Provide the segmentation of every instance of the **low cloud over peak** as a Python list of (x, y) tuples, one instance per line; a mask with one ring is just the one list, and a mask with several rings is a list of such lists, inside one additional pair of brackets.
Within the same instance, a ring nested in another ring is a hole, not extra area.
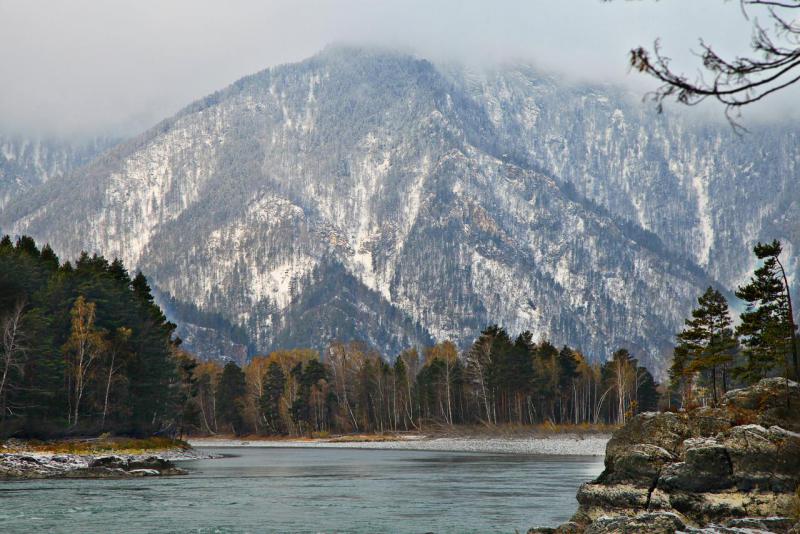
[(481, 65), (518, 58), (575, 79), (626, 84), (643, 93), (653, 84), (641, 75), (627, 72), (627, 51), (636, 45), (650, 45), (657, 36), (677, 63), (695, 72), (697, 63), (687, 51), (702, 37), (729, 53), (746, 52), (751, 30), (735, 3), (676, 0), (672, 2), (601, 2), (597, 0), (545, 1), (512, 0), (495, 2), (444, 0), (439, 2), (348, 0), (332, 2), (294, 0), (281, 2), (182, 0), (154, 3), (133, 1), (15, 2), (0, 0), (0, 47), (3, 51), (3, 79), (0, 85), (0, 131), (58, 135), (135, 133), (170, 115), (193, 100), (223, 87), (240, 77), (273, 65), (300, 60), (316, 53), (330, 43), (341, 42), (397, 48), (437, 61), (458, 61)]

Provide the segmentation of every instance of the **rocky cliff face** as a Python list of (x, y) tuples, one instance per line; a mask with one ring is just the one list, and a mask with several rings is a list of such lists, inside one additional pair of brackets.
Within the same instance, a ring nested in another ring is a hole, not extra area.
[(704, 407), (687, 413), (647, 413), (636, 416), (613, 435), (607, 446), (604, 471), (597, 480), (583, 485), (578, 492), (579, 509), (570, 522), (555, 529), (535, 529), (530, 532), (566, 532), (606, 533), (669, 532), (707, 528), (706, 532), (739, 532), (734, 528), (750, 528), (757, 532), (787, 532), (797, 520), (791, 518), (800, 503), (796, 491), (800, 481), (800, 384), (776, 378), (763, 380), (754, 386), (729, 392), (717, 408)]
[[(479, 75), (394, 53), (350, 48), (333, 48), (304, 62), (262, 71), (198, 102), (139, 137), (112, 150), (56, 185), (38, 191), (0, 213), (2, 228), (51, 242), (62, 255), (72, 256), (82, 249), (96, 250), (146, 272), (160, 290), (246, 327), (259, 351), (276, 346), (321, 346), (334, 337), (364, 339), (390, 355), (408, 345), (450, 338), (464, 346), (490, 321), (574, 346), (599, 359), (625, 345), (654, 368), (661, 367), (675, 332), (696, 296), (713, 280), (706, 269), (730, 284), (746, 270), (749, 242), (759, 237), (794, 239), (794, 234), (769, 231), (781, 225), (772, 202), (741, 236), (732, 226), (748, 216), (737, 212), (760, 204), (718, 193), (725, 179), (740, 172), (739, 146), (726, 147), (733, 134), (652, 116), (613, 91), (563, 86), (522, 66)], [(754, 171), (771, 176), (763, 190), (748, 186), (737, 194), (781, 195), (789, 212), (797, 208), (786, 192), (796, 184), (788, 179), (797, 156), (788, 137), (775, 132), (779, 164)]]

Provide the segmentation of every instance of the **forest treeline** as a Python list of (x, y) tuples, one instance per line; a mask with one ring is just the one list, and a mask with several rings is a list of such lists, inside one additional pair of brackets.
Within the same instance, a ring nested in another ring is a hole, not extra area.
[(652, 375), (623, 349), (604, 365), (590, 363), (581, 353), (568, 347), (558, 348), (525, 332), (513, 339), (500, 327), (488, 326), (469, 350), (461, 352), (450, 342), (404, 351), (392, 360), (357, 342), (332, 342), (322, 354), (312, 350), (279, 351), (252, 359), (243, 369), (233, 363), (197, 362), (181, 348), (174, 328), (156, 304), (146, 279), (140, 272), (131, 278), (121, 261), (83, 254), (73, 263), (61, 263), (49, 246), (39, 248), (30, 237), (21, 237), (14, 243), (6, 236), (0, 242), (0, 321), (3, 332), (0, 372), (0, 420), (3, 434), (40, 434), (112, 432), (136, 434), (165, 432), (301, 434), (316, 432), (366, 432), (419, 429), (429, 424), (620, 422), (637, 411), (655, 408), (658, 397)]
[(73, 263), (60, 261), (47, 244), (40, 250), (31, 238), (21, 237), (14, 244), (6, 235), (0, 243), (0, 433), (24, 435), (113, 432), (131, 434), (168, 433), (296, 435), (417, 430), (433, 424), (622, 424), (635, 413), (671, 406), (716, 402), (728, 388), (767, 376), (797, 374), (797, 347), (790, 297), (780, 258), (780, 242), (755, 247), (761, 263), (750, 282), (738, 289), (737, 294), (748, 306), (734, 330), (725, 297), (709, 287), (678, 336), (667, 388), (659, 388), (649, 371), (624, 349), (617, 350), (604, 363), (590, 362), (579, 350), (534, 339), (529, 331), (512, 338), (501, 326), (488, 326), (465, 351), (447, 341), (423, 348), (410, 348), (390, 358), (359, 342), (331, 342), (323, 352), (307, 349), (280, 350), (254, 358), (242, 367), (233, 363), (199, 362), (181, 348), (172, 325), (153, 301), (152, 291), (141, 272), (131, 278), (121, 261), (83, 254)]
[(400, 353), (392, 362), (358, 342), (333, 342), (327, 348), (322, 359), (316, 350), (283, 350), (254, 358), (242, 368), (233, 363), (204, 362), (195, 368), (196, 394), (190, 402), (183, 422), (194, 432), (286, 435), (419, 430), (430, 424), (530, 424), (548, 422), (557, 424), (621, 423), (636, 412), (657, 409), (658, 391), (652, 375), (622, 348), (605, 364), (590, 363), (582, 354), (566, 346), (559, 349), (546, 341), (534, 342), (528, 331), (512, 340), (504, 329), (492, 325), (484, 330), (469, 350), (460, 354), (453, 343), (446, 341), (420, 351), (411, 348)]

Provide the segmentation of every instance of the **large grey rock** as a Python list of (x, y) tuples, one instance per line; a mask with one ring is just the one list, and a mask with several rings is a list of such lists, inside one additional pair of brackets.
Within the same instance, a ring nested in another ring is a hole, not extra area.
[(618, 456), (625, 454), (637, 445), (653, 445), (661, 448), (673, 455), (679, 454), (683, 442), (689, 435), (689, 429), (684, 417), (678, 414), (669, 412), (659, 413), (650, 412), (637, 415), (621, 428), (614, 432), (606, 448), (606, 467), (613, 466)]
[(629, 516), (617, 516), (600, 518), (585, 529), (585, 534), (672, 534), (684, 529), (686, 525), (679, 515), (669, 512), (650, 512)]
[(684, 441), (684, 461), (671, 464), (663, 470), (657, 485), (662, 489), (667, 490), (699, 491), (700, 492), (718, 490), (734, 486), (733, 471), (730, 457), (726, 448), (713, 439), (701, 438), (696, 438)]
[(143, 457), (145, 458), (131, 459), (128, 463), (128, 468), (132, 470), (137, 469), (154, 469), (158, 471), (162, 471), (174, 468), (173, 462), (156, 456)]
[(675, 460), (675, 456), (665, 449), (656, 445), (646, 444), (638, 444), (628, 448), (619, 448), (607, 463), (607, 468), (597, 481), (605, 484), (620, 483), (627, 483), (647, 487), (653, 486), (658, 478), (664, 465)]
[(102, 467), (124, 469), (128, 469), (128, 459), (115, 455), (111, 455), (107, 456), (103, 456), (95, 458), (89, 462), (89, 467)]
[(529, 529), (527, 534), (580, 534), (584, 532), (584, 526), (571, 521), (555, 527), (541, 527)]
[(735, 423), (735, 417), (731, 410), (721, 407), (704, 406), (696, 409), (692, 411), (691, 416), (686, 418), (686, 422), (689, 430), (690, 437), (703, 437), (714, 436), (731, 428)]
[[(677, 529), (693, 532), (789, 532), (800, 534), (800, 529), (784, 519), (800, 512), (796, 488), (800, 486), (800, 433), (784, 428), (779, 424), (794, 425), (797, 414), (785, 411), (785, 402), (793, 405), (797, 384), (780, 379), (766, 379), (751, 387), (729, 393), (719, 408), (701, 408), (687, 413), (640, 414), (614, 433), (607, 447), (604, 472), (594, 482), (582, 485), (577, 494), (579, 506), (571, 521), (590, 532), (673, 532)], [(751, 421), (776, 421), (775, 425), (764, 427)]]
[(58, 475), (63, 478), (124, 478), (129, 476), (128, 472), (120, 468), (98, 467), (86, 467), (82, 468), (72, 469)]
[(742, 491), (758, 489), (780, 492), (792, 492), (800, 483), (800, 434), (788, 431), (778, 427), (764, 428), (758, 425), (745, 425), (736, 427), (725, 433), (721, 443), (728, 453), (737, 487)]
[(760, 381), (752, 386), (727, 392), (720, 404), (740, 419), (739, 424), (746, 423), (754, 423), (765, 427), (778, 426), (791, 431), (800, 432), (800, 383), (782, 378), (767, 378)]
[(779, 517), (763, 517), (761, 518), (751, 517), (732, 519), (725, 522), (724, 526), (730, 528), (742, 529), (761, 530), (772, 533), (783, 533), (788, 531), (793, 527), (795, 520), (785, 517)]

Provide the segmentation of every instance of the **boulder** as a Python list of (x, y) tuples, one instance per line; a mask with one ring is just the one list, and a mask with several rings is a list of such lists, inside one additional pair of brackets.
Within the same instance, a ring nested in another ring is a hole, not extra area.
[(696, 409), (692, 411), (691, 416), (686, 418), (689, 433), (691, 437), (701, 437), (714, 436), (731, 428), (735, 423), (734, 414), (729, 410), (722, 407), (718, 408), (707, 406)]
[(675, 456), (665, 449), (656, 445), (646, 444), (638, 444), (626, 449), (620, 450), (608, 461), (606, 469), (596, 481), (606, 484), (628, 483), (648, 488), (654, 486), (664, 465), (675, 460)]
[(734, 486), (733, 471), (730, 457), (726, 448), (714, 439), (702, 438), (692, 438), (684, 442), (684, 461), (671, 464), (664, 469), (658, 481), (658, 487), (665, 490), (691, 491), (702, 492), (722, 489)]
[(650, 512), (629, 516), (621, 516), (603, 517), (594, 522), (586, 528), (585, 534), (671, 534), (685, 529), (686, 525), (679, 515), (669, 512)]
[(683, 417), (677, 414), (668, 412), (662, 413), (647, 412), (635, 416), (623, 427), (614, 432), (606, 448), (606, 468), (612, 467), (618, 456), (624, 454), (636, 445), (653, 445), (665, 450), (672, 455), (677, 455), (680, 451), (682, 443), (689, 435), (689, 428)]
[(159, 471), (159, 472), (169, 470), (175, 468), (173, 462), (156, 456), (150, 456), (144, 458), (130, 459), (128, 462), (128, 467), (130, 470), (143, 469), (153, 469)]
[(127, 472), (121, 468), (99, 467), (84, 467), (69, 470), (60, 474), (60, 477), (67, 478), (123, 478), (127, 476)]
[(139, 477), (144, 476), (158, 476), (162, 473), (155, 469), (133, 469), (127, 472), (131, 476), (135, 476)]
[(650, 508), (657, 508), (665, 504), (659, 501), (653, 502), (652, 493), (649, 488), (644, 488), (629, 484), (608, 484), (586, 483), (581, 486), (576, 496), (581, 508), (591, 521), (609, 511), (644, 511)]
[(128, 460), (119, 456), (113, 455), (103, 456), (92, 459), (89, 463), (89, 467), (101, 467), (121, 469), (128, 469)]
[(800, 384), (794, 381), (782, 378), (767, 378), (750, 387), (730, 391), (726, 393), (721, 402), (721, 406), (729, 411), (739, 424), (748, 423), (755, 423), (765, 427), (776, 426), (795, 432), (800, 432)]
[(728, 452), (737, 486), (742, 491), (758, 489), (780, 492), (792, 492), (800, 483), (800, 434), (774, 426), (767, 429), (758, 425), (745, 425), (736, 427), (725, 433), (720, 442)]
[(580, 534), (584, 532), (584, 527), (578, 523), (572, 522), (568, 522), (556, 527), (542, 527), (530, 529), (528, 530), (527, 534)]
[(741, 529), (762, 530), (768, 532), (781, 533), (789, 531), (794, 524), (794, 520), (784, 517), (768, 517), (764, 518), (750, 517), (739, 518), (726, 521), (723, 526), (729, 528)]
[(605, 469), (595, 481), (581, 485), (577, 495), (579, 507), (569, 523), (555, 529), (532, 531), (561, 533), (572, 532), (602, 533), (621, 532), (790, 532), (800, 534), (800, 526), (786, 519), (800, 512), (800, 499), (795, 493), (800, 485), (800, 387), (796, 382), (773, 378), (763, 380), (754, 386), (729, 392), (718, 407), (703, 407), (684, 413), (644, 413), (636, 416), (614, 433), (606, 448)]

